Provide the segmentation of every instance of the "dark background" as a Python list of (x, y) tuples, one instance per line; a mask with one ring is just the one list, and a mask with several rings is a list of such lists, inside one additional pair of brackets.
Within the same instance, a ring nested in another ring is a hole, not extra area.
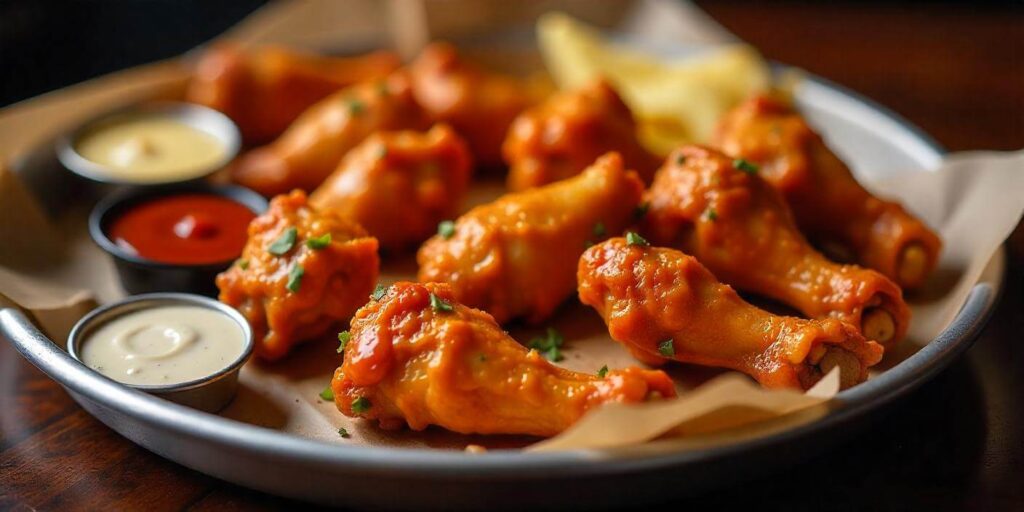
[[(899, 401), (843, 445), (790, 468), (728, 488), (668, 505), (671, 509), (900, 510), (1024, 510), (1024, 231), (1019, 227), (1007, 245), (1010, 264), (1002, 301), (988, 327), (966, 356), (908, 398)], [(862, 93), (908, 118), (951, 150), (1024, 148), (1024, 11), (1022, 2), (760, 2), (732, 0), (725, 2), (698, 2), (727, 28), (760, 49), (767, 57), (800, 66)], [(0, 474), (0, 509), (165, 510), (282, 509), (296, 504), (229, 485), (170, 463), (122, 439), (81, 410), (63, 390), (0, 342)], [(250, 0), (225, 2), (195, 0), (69, 1), (0, 0), (0, 106), (118, 69), (178, 55), (215, 36), (263, 2)]]

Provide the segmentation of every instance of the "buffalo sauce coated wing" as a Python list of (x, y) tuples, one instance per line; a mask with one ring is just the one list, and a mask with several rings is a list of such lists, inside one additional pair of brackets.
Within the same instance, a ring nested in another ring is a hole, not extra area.
[(232, 180), (268, 196), (284, 193), (296, 188), (311, 191), (321, 184), (337, 167), (345, 154), (371, 134), (380, 130), (427, 129), (428, 123), (413, 99), (407, 77), (401, 73), (395, 73), (383, 81), (362, 83), (339, 91), (323, 99), (307, 110), (277, 139), (269, 145), (254, 149), (243, 155), (231, 170)]
[(902, 286), (911, 288), (920, 286), (935, 267), (942, 242), (925, 224), (897, 203), (874, 197), (858, 183), (848, 168), (825, 144), (789, 102), (772, 96), (756, 96), (723, 117), (712, 142), (728, 154), (748, 159), (761, 166), (761, 175), (783, 194), (788, 201), (802, 230), (811, 238), (827, 247), (837, 247), (862, 265), (878, 270)]
[(614, 238), (586, 250), (579, 263), (578, 274), (580, 300), (596, 309), (607, 322), (611, 336), (644, 360), (663, 359), (733, 369), (750, 375), (767, 388), (809, 388), (833, 367), (840, 367), (842, 388), (849, 387), (866, 379), (867, 369), (881, 360), (883, 349), (877, 343), (867, 340), (849, 324), (833, 318), (810, 320), (772, 315), (743, 301), (731, 287), (720, 282), (694, 258), (674, 249), (650, 247), (642, 243), (630, 243), (624, 238)]
[(513, 190), (521, 190), (546, 184), (576, 175), (588, 166), (599, 156), (609, 151), (620, 152), (628, 168), (636, 170), (647, 184), (660, 163), (638, 143), (636, 124), (630, 110), (611, 86), (605, 80), (598, 80), (579, 90), (555, 94), (542, 103), (529, 109), (518, 116), (509, 131), (503, 146), (504, 158), (509, 165), (508, 186)]
[(865, 336), (889, 346), (899, 341), (906, 332), (910, 314), (898, 286), (880, 273), (852, 265), (835, 264), (815, 250), (801, 235), (782, 197), (764, 180), (757, 175), (757, 169), (747, 162), (728, 158), (714, 150), (696, 146), (676, 149), (659, 171), (647, 195), (649, 210), (644, 223), (645, 231), (655, 244), (678, 247), (693, 255), (723, 281), (743, 290), (774, 298), (813, 318), (836, 317), (862, 329)]
[(346, 415), (378, 420), (382, 427), (395, 428), (405, 424), (418, 431), (432, 424), (463, 434), (521, 434), (552, 437), (569, 427), (591, 408), (607, 402), (640, 402), (652, 397), (675, 397), (674, 385), (664, 372), (633, 367), (608, 372), (604, 378), (557, 368), (536, 351), (526, 349), (505, 333), (489, 314), (457, 303), (448, 285), (401, 282), (393, 285), (379, 301), (372, 301), (357, 312), (351, 323), (350, 338), (344, 349), (344, 361), (331, 382), (337, 407)]
[(399, 249), (421, 242), (435, 232), (439, 222), (453, 217), (467, 191), (471, 169), (471, 157), (464, 141), (447, 125), (439, 125), (426, 132), (403, 131), (397, 132), (377, 132), (347, 154), (338, 168), (310, 197), (311, 205), (322, 210), (331, 210), (362, 225), (386, 248)]
[(450, 124), (467, 140), (474, 155), (481, 164), (494, 165), (501, 163), (501, 146), (507, 130), (515, 117), (534, 100), (524, 83), (512, 77), (484, 71), (461, 58), (453, 46), (446, 43), (435, 43), (426, 47), (410, 66), (414, 95), (433, 121)]
[(298, 342), (315, 338), (329, 331), (336, 323), (346, 321), (366, 300), (377, 278), (379, 267), (376, 241), (355, 223), (328, 212), (319, 212), (309, 207), (304, 192), (296, 191), (273, 199), (267, 212), (253, 220), (249, 227), (249, 238), (241, 259), (216, 279), (221, 301), (240, 310), (250, 323), (256, 342), (255, 354), (268, 360), (280, 359)]
[(519, 316), (534, 324), (545, 320), (575, 290), (575, 271), (577, 260), (587, 245), (621, 232), (632, 220), (632, 214), (641, 197), (643, 185), (633, 172), (625, 170), (620, 157), (613, 153), (602, 157), (581, 174), (573, 178), (542, 187), (504, 196), (496, 201), (473, 209), (456, 220), (453, 232), (435, 235), (422, 246), (417, 256), (420, 282), (445, 282), (451, 285), (453, 294), (461, 303), (488, 311), (500, 324)]
[(340, 89), (359, 82), (383, 78), (400, 66), (400, 59), (391, 52), (380, 51), (354, 57), (340, 58), (301, 53), (275, 46), (244, 49), (229, 43), (221, 43), (205, 52), (198, 61), (186, 92), (186, 100), (219, 110), (235, 121), (247, 143), (265, 143), (280, 135), (303, 111), (321, 99)]

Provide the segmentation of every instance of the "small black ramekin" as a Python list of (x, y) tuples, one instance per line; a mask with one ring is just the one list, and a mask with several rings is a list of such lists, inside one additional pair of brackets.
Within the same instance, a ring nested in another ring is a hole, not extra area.
[(215, 280), (216, 275), (230, 267), (234, 260), (205, 264), (174, 264), (155, 261), (133, 254), (116, 244), (107, 234), (110, 222), (134, 205), (157, 198), (186, 193), (210, 194), (229, 198), (247, 207), (258, 215), (266, 210), (268, 203), (262, 196), (247, 188), (231, 185), (213, 185), (202, 183), (189, 183), (157, 187), (136, 187), (124, 189), (107, 196), (94, 207), (89, 218), (89, 232), (95, 243), (113, 257), (122, 286), (129, 295), (158, 292), (178, 292), (193, 293), (213, 297), (217, 295)]

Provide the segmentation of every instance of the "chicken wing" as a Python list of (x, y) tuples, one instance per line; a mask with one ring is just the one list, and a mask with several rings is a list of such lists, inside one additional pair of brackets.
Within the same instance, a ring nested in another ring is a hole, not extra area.
[(635, 169), (648, 184), (661, 161), (643, 149), (637, 139), (637, 126), (629, 109), (612, 87), (605, 80), (598, 80), (578, 90), (555, 94), (542, 103), (527, 110), (517, 117), (508, 132), (503, 145), (504, 157), (509, 166), (508, 185), (511, 190), (521, 190), (546, 184), (576, 175), (588, 166), (599, 156), (609, 151), (617, 151), (622, 155), (628, 168)]
[(471, 169), (471, 156), (464, 141), (447, 125), (437, 125), (427, 132), (402, 131), (398, 132), (377, 132), (347, 154), (337, 169), (310, 197), (310, 203), (320, 210), (331, 210), (364, 226), (384, 248), (398, 250), (423, 241), (435, 232), (439, 222), (453, 217), (467, 191)]
[(460, 57), (452, 45), (445, 43), (435, 43), (426, 47), (410, 66), (413, 88), (416, 99), (435, 122), (443, 122), (451, 125), (466, 138), (477, 161), (484, 165), (501, 165), (501, 146), (507, 130), (515, 117), (534, 100), (525, 84), (512, 77), (483, 71)]
[(319, 212), (309, 207), (304, 192), (295, 191), (273, 199), (267, 212), (253, 220), (248, 229), (249, 239), (240, 260), (216, 279), (221, 301), (240, 310), (250, 323), (256, 342), (255, 353), (263, 359), (272, 360), (281, 358), (298, 342), (313, 339), (329, 331), (336, 323), (346, 321), (365, 302), (377, 279), (379, 268), (376, 240), (357, 224), (330, 212)]
[(641, 240), (631, 242), (623, 238), (614, 238), (586, 250), (578, 264), (579, 299), (596, 309), (606, 321), (612, 337), (648, 359), (654, 358), (727, 368), (743, 372), (770, 388), (809, 388), (833, 367), (840, 367), (842, 388), (848, 387), (867, 379), (867, 368), (880, 361), (884, 349), (873, 341), (867, 341), (853, 326), (834, 318), (810, 320), (772, 315), (743, 301), (731, 287), (720, 282), (694, 258), (674, 249), (649, 247)]
[(520, 434), (552, 437), (569, 427), (589, 409), (606, 402), (640, 402), (653, 397), (675, 397), (674, 384), (664, 372), (633, 367), (611, 371), (601, 377), (565, 370), (550, 364), (539, 352), (525, 349), (500, 328), (488, 313), (459, 304), (447, 284), (402, 282), (391, 286), (379, 300), (370, 302), (357, 312), (351, 324), (350, 337), (344, 348), (344, 361), (331, 382), (337, 408), (348, 416), (378, 420), (383, 428), (397, 428), (404, 424), (418, 431), (432, 424), (463, 434)]
[(308, 191), (315, 189), (335, 170), (345, 154), (372, 133), (381, 130), (426, 129), (429, 125), (421, 110), (414, 101), (408, 79), (403, 73), (394, 73), (386, 81), (362, 83), (339, 91), (323, 99), (307, 110), (277, 139), (269, 145), (254, 149), (243, 155), (231, 170), (233, 180), (268, 196), (284, 193), (296, 188)]
[(715, 150), (689, 145), (673, 152), (659, 171), (647, 195), (649, 210), (644, 220), (644, 231), (655, 244), (681, 248), (694, 256), (720, 279), (740, 289), (776, 299), (813, 318), (836, 317), (862, 329), (864, 336), (890, 346), (902, 339), (908, 326), (910, 312), (897, 285), (877, 271), (834, 263), (815, 250), (801, 235), (784, 200), (767, 182), (759, 177), (755, 167), (743, 160), (734, 160)]
[(359, 82), (382, 79), (401, 65), (398, 56), (390, 52), (379, 51), (349, 58), (329, 57), (297, 52), (282, 47), (268, 46), (246, 49), (230, 43), (221, 43), (204, 52), (196, 65), (186, 93), (186, 100), (216, 109), (231, 117), (239, 127), (245, 141), (250, 144), (260, 144), (268, 142), (279, 135), (307, 108), (335, 91)]
[(897, 203), (874, 197), (857, 182), (850, 171), (826, 145), (788, 101), (773, 96), (756, 96), (726, 115), (721, 122), (712, 143), (728, 154), (745, 158), (761, 166), (761, 175), (783, 194), (788, 201), (802, 230), (822, 246), (850, 256), (847, 260), (878, 270), (905, 288), (919, 287), (935, 267), (941, 247), (941, 239), (921, 221)]
[(641, 197), (643, 185), (633, 172), (624, 170), (620, 155), (612, 153), (602, 157), (581, 174), (573, 178), (539, 188), (507, 195), (492, 203), (475, 208), (458, 219), (451, 232), (435, 235), (422, 246), (418, 254), (419, 271), (418, 278), (421, 282), (446, 282), (452, 286), (453, 294), (460, 302), (487, 311), (500, 323), (523, 316), (528, 322), (537, 323), (547, 318), (575, 289), (575, 271), (577, 260), (587, 245), (618, 233), (631, 222), (633, 212)]

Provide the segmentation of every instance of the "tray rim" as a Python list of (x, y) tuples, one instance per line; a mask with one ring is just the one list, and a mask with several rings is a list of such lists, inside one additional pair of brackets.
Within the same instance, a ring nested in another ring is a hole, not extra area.
[[(347, 446), (303, 438), (196, 411), (123, 386), (82, 366), (36, 329), (23, 313), (12, 308), (0, 309), (0, 330), (23, 356), (67, 389), (88, 411), (129, 439), (170, 459), (206, 473), (232, 480), (224, 475), (183, 461), (183, 457), (154, 448), (145, 438), (124, 425), (96, 413), (93, 408), (108, 409), (144, 423), (149, 428), (212, 442), (239, 455), (268, 460), (290, 461), (308, 466), (358, 471), (367, 476), (468, 480), (514, 480), (553, 476), (579, 476), (627, 473), (723, 458), (759, 448), (775, 446), (817, 433), (888, 403), (918, 387), (947, 366), (972, 344), (993, 312), (1005, 277), (1005, 252), (1000, 249), (988, 264), (995, 267), (995, 280), (976, 284), (955, 319), (936, 337), (915, 354), (869, 382), (840, 393), (835, 400), (837, 406), (824, 417), (810, 423), (769, 435), (717, 447), (631, 456), (627, 448), (613, 453), (585, 450), (539, 453), (500, 450), (479, 454), (421, 448)], [(894, 124), (915, 143), (929, 152), (938, 161), (945, 151), (925, 133), (885, 107), (850, 90), (813, 75), (807, 75), (807, 80), (867, 109), (881, 119)]]

